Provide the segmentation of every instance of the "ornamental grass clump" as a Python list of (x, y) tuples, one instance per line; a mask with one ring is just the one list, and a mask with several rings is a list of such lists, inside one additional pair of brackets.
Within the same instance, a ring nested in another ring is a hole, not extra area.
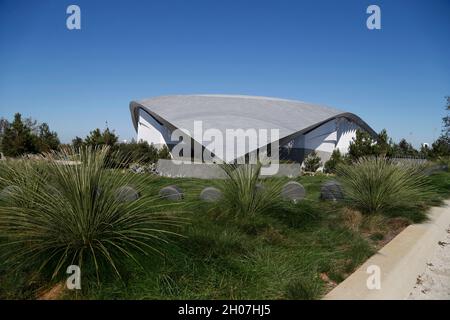
[(260, 163), (254, 165), (246, 164), (237, 165), (229, 164), (223, 164), (222, 168), (226, 174), (227, 178), (219, 182), (219, 187), (223, 194), (218, 204), (218, 208), (224, 211), (231, 216), (240, 217), (250, 217), (272, 210), (279, 208), (282, 204), (281, 192), (283, 184), (282, 179), (261, 179), (260, 175), (262, 164)]
[[(111, 157), (108, 148), (94, 149), (83, 147), (77, 155), (71, 150), (46, 154), (35, 160), (28, 159), (8, 161), (1, 164), (0, 187), (5, 190), (0, 205), (0, 257), (8, 265), (17, 269), (32, 270), (45, 277), (53, 278), (65, 273), (68, 265), (78, 265), (82, 271), (90, 270), (99, 280), (103, 271), (121, 277), (121, 268), (128, 260), (138, 263), (139, 257), (148, 255), (153, 252), (161, 252), (161, 244), (168, 241), (168, 236), (175, 235), (176, 227), (180, 225), (181, 219), (172, 214), (175, 208), (170, 204), (161, 204), (155, 196), (144, 194), (144, 188), (152, 183), (151, 176), (126, 173), (113, 168), (107, 163)], [(125, 186), (135, 194), (127, 197), (121, 193)]]
[(342, 164), (337, 167), (337, 175), (339, 180), (343, 186), (346, 199), (350, 205), (360, 210), (365, 213), (381, 213), (394, 208), (405, 208), (418, 206), (424, 203), (425, 199), (430, 193), (427, 177), (423, 173), (424, 166), (408, 163), (393, 163), (389, 159), (380, 157), (375, 157), (371, 158), (361, 158), (351, 164)]

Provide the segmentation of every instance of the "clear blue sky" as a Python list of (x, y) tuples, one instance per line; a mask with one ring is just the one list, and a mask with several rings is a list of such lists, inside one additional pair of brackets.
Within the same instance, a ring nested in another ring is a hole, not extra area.
[[(125, 140), (135, 136), (127, 106), (131, 100), (166, 94), (209, 93), (248, 94), (288, 98), (328, 105), (358, 114), (378, 131), (385, 127), (395, 139), (404, 137), (416, 144), (430, 142), (439, 135), (444, 108), (444, 96), (450, 95), (450, 0), (414, 1), (347, 0), (343, 1), (306, 1), (218, 0), (162, 1), (42, 0), (36, 1), (0, 0), (0, 116), (11, 119), (15, 111), (47, 123), (67, 142), (77, 135), (84, 137), (94, 127), (105, 128), (105, 120)], [(81, 7), (82, 30), (69, 31), (66, 27), (66, 7), (74, 3)], [(366, 7), (374, 3), (381, 7), (382, 30), (369, 31), (366, 27)]]

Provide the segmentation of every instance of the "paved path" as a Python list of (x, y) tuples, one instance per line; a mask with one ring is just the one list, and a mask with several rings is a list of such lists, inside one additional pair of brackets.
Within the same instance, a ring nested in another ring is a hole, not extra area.
[[(383, 299), (450, 299), (450, 200), (446, 200), (442, 207), (432, 207), (428, 215), (430, 220), (425, 223), (410, 225), (367, 261), (351, 275), (325, 296), (324, 299)], [(380, 285), (375, 287), (371, 285), (373, 278), (370, 274), (374, 275)]]
[(410, 294), (408, 298), (413, 300), (434, 299), (450, 300), (450, 224), (447, 229), (447, 234), (435, 245), (436, 249), (433, 255), (424, 267), (425, 270), (422, 274), (418, 275), (416, 284)]

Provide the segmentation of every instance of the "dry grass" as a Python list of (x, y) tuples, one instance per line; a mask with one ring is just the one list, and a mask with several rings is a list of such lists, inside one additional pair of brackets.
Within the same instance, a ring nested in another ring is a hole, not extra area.
[(363, 220), (363, 216), (360, 211), (351, 208), (345, 207), (341, 209), (341, 217), (343, 225), (350, 229), (354, 231), (359, 231), (360, 228)]
[(64, 282), (60, 282), (55, 285), (49, 289), (46, 290), (38, 294), (37, 300), (60, 300), (64, 292), (65, 288), (65, 284)]
[(363, 231), (372, 234), (376, 232), (381, 232), (385, 230), (386, 228), (386, 224), (387, 218), (384, 216), (380, 214), (376, 214), (372, 215), (364, 216), (362, 223), (362, 227)]

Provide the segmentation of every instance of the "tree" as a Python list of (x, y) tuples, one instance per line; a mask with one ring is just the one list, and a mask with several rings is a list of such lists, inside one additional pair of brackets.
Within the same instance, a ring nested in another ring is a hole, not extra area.
[[(430, 155), (432, 158), (445, 157), (450, 157), (450, 115), (446, 114), (448, 115), (442, 118), (443, 123), (442, 124), (442, 133), (440, 137), (432, 144)], [(446, 99), (446, 103), (445, 110), (448, 111), (450, 110), (450, 95)]]
[(3, 136), (4, 133), (7, 127), (9, 127), (10, 124), (8, 120), (2, 117), (1, 119), (0, 117), (0, 137)]
[(21, 113), (16, 113), (14, 117), (14, 121), (4, 129), (3, 137), (1, 143), (2, 150), (5, 156), (16, 157), (28, 153), (38, 153), (37, 141), (37, 137), (31, 133), (31, 129), (22, 121)]
[(356, 160), (361, 157), (374, 153), (373, 145), (375, 142), (372, 136), (368, 132), (358, 129), (355, 136), (350, 143), (348, 153), (352, 160)]
[(394, 143), (392, 147), (393, 151), (392, 150), (393, 156), (411, 156), (409, 157), (417, 156), (419, 155), (419, 151), (414, 148), (411, 143), (408, 143), (405, 138), (401, 139), (399, 143), (397, 144)]
[(119, 136), (115, 135), (114, 131), (110, 131), (107, 127), (102, 133), (99, 128), (94, 129), (96, 130), (91, 131), (89, 135), (87, 136), (85, 140), (85, 144), (90, 146), (95, 147), (106, 145), (110, 146), (110, 147), (114, 146), (117, 142), (118, 141), (118, 137)]
[(386, 129), (383, 129), (378, 135), (373, 145), (373, 152), (375, 156), (385, 156), (389, 157), (392, 156), (392, 149), (391, 140), (390, 140), (388, 135)]
[(327, 173), (335, 173), (338, 165), (339, 164), (343, 162), (343, 158), (339, 150), (340, 149), (334, 149), (330, 158), (324, 165), (324, 172)]
[(117, 145), (117, 150), (121, 158), (127, 158), (129, 163), (133, 162), (144, 163), (148, 164), (149, 163), (155, 163), (158, 159), (158, 150), (153, 144), (149, 145), (146, 141), (140, 141), (142, 142), (121, 143)]
[(441, 157), (446, 157), (450, 156), (450, 140), (447, 136), (442, 135), (434, 142), (433, 142), (430, 154), (431, 158), (435, 159)]
[(321, 165), (322, 165), (321, 160), (321, 158), (317, 155), (316, 151), (312, 151), (306, 158), (304, 162), (304, 170), (307, 172), (316, 172)]
[(429, 148), (428, 144), (423, 144), (421, 147), (421, 148), (419, 152), (420, 155), (425, 158), (429, 158), (431, 157), (431, 153), (432, 151), (430, 147)]
[(72, 147), (76, 150), (74, 151), (79, 152), (80, 148), (82, 147), (84, 143), (83, 139), (77, 136), (72, 140)]
[(167, 146), (165, 145), (159, 150), (158, 155), (158, 159), (171, 159), (171, 155), (169, 150)]
[(50, 130), (50, 129), (47, 123), (43, 123), (37, 128), (39, 128), (38, 145), (39, 152), (48, 152), (52, 150), (56, 150), (59, 148), (60, 142), (60, 141), (56, 132)]
[(24, 125), (29, 128), (30, 131), (32, 135), (38, 136), (39, 134), (39, 125), (38, 121), (30, 117), (28, 117), (23, 120)]
[(386, 131), (384, 128), (375, 138), (367, 132), (362, 130), (357, 129), (355, 136), (350, 143), (348, 155), (353, 162), (361, 157), (370, 156), (392, 156), (392, 145), (391, 141), (388, 136)]
[(103, 141), (102, 134), (99, 128), (97, 128), (90, 132), (90, 133), (85, 139), (84, 141), (86, 145), (93, 146), (95, 147), (103, 144)]
[(1, 119), (0, 117), (0, 151), (2, 151), (1, 148), (1, 142), (6, 129), (6, 127), (7, 129), (10, 125), (8, 121), (8, 120), (2, 117)]
[(24, 154), (46, 152), (53, 150), (57, 150), (60, 146), (60, 142), (56, 132), (51, 131), (47, 123), (37, 124), (39, 123), (31, 118), (27, 118), (23, 120), (20, 113), (16, 113), (13, 122), (9, 123), (5, 120), (1, 121), (0, 125), (2, 134), (1, 145), (2, 150), (6, 156), (16, 157)]
[(103, 132), (103, 143), (106, 145), (110, 146), (114, 146), (118, 141), (118, 137), (114, 132), (114, 131), (111, 132), (108, 127)]
[[(446, 116), (442, 118), (443, 123), (442, 134), (443, 135), (450, 139), (450, 114), (446, 113), (448, 114)], [(446, 111), (450, 111), (450, 96), (447, 96), (446, 99), (446, 108), (445, 106)]]

